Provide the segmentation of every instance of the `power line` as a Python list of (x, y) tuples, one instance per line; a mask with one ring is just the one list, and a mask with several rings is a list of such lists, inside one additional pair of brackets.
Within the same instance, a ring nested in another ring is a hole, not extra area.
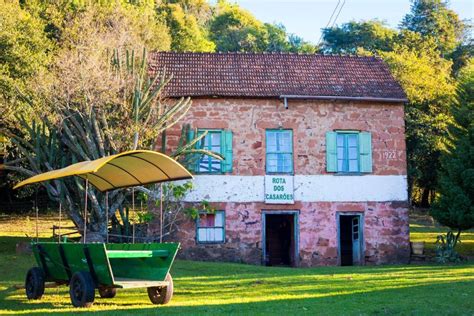
[(339, 10), (339, 11), (336, 16), (331, 27), (333, 27), (335, 24), (338, 18), (340, 13), (341, 13), (343, 7), (344, 7), (346, 0), (343, 0), (343, 2)]
[[(325, 28), (326, 29), (328, 28), (332, 20), (332, 24), (331, 26), (332, 28), (335, 24), (345, 4), (346, 0), (342, 0), (342, 4), (339, 8), (339, 5), (341, 4), (341, 0), (337, 0), (339, 1), (338, 2), (336, 5)], [(319, 45), (322, 39), (323, 35), (323, 33), (321, 33), (320, 37), (317, 43), (317, 45)], [(335, 12), (339, 9), (339, 10), (334, 19), (333, 21), (333, 19)]]
[[(335, 8), (334, 9), (331, 15), (325, 28), (328, 28), (329, 24), (330, 24), (335, 13), (338, 8), (341, 1), (342, 0), (338, 0), (338, 1)], [(321, 32), (321, 35), (317, 43), (318, 46), (319, 44), (322, 39), (323, 35)]]

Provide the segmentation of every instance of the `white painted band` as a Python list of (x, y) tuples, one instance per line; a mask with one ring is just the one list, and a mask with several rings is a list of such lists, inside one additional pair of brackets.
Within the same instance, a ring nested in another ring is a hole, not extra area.
[[(371, 201), (375, 202), (392, 201), (404, 201), (408, 200), (407, 185), (407, 177), (403, 175), (372, 175), (350, 176), (328, 175), (294, 175), (294, 200), (305, 202), (362, 202)], [(186, 195), (184, 202), (197, 202), (205, 200), (211, 202), (264, 202), (264, 176), (243, 176), (221, 175), (196, 175), (194, 181), (194, 189)]]

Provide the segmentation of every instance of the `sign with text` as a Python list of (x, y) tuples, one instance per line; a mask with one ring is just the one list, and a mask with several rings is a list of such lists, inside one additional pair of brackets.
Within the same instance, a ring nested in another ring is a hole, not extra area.
[(294, 185), (293, 176), (271, 175), (265, 175), (265, 203), (272, 204), (294, 204)]

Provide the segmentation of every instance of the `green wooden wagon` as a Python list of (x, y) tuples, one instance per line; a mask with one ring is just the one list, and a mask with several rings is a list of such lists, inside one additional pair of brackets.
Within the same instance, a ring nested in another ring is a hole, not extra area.
[[(63, 242), (32, 242), (32, 248), (38, 266), (30, 269), (27, 273), (25, 281), (26, 295), (28, 299), (39, 299), (43, 296), (46, 282), (52, 282), (56, 285), (68, 285), (72, 304), (76, 307), (88, 307), (93, 304), (97, 288), (101, 298), (113, 298), (116, 294), (117, 289), (136, 288), (147, 288), (148, 295), (152, 304), (166, 304), (171, 300), (173, 293), (173, 280), (169, 272), (179, 248), (179, 243), (122, 243), (118, 244), (106, 243), (86, 243), (87, 223), (87, 203), (86, 201), (84, 215), (83, 243)], [(87, 202), (88, 184), (92, 183), (99, 191), (105, 191), (145, 184), (192, 178), (191, 174), (176, 161), (165, 155), (151, 151), (136, 150), (91, 161), (80, 162), (59, 170), (55, 170), (34, 176), (19, 183), (15, 188), (28, 184), (57, 179), (69, 176), (77, 176), (86, 179), (85, 192)]]
[(77, 307), (89, 307), (94, 301), (96, 288), (102, 298), (113, 298), (116, 294), (116, 290), (122, 288), (147, 288), (150, 301), (154, 304), (166, 304), (171, 300), (173, 293), (173, 281), (169, 271), (179, 247), (179, 243), (150, 243), (128, 244), (78, 243), (34, 242), (32, 248), (38, 266), (30, 269), (27, 274), (25, 282), (26, 295), (28, 299), (39, 299), (43, 296), (46, 282), (53, 282), (58, 285), (69, 285), (69, 292), (72, 304)]

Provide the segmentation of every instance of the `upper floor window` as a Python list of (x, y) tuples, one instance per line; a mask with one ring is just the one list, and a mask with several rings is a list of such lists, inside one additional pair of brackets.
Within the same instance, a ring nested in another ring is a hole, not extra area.
[(293, 173), (293, 135), (292, 130), (266, 130), (266, 173)]
[(225, 242), (225, 211), (216, 211), (212, 213), (200, 213), (197, 222), (197, 232), (196, 236), (197, 242), (202, 243), (221, 243)]
[[(201, 141), (200, 148), (213, 152), (222, 153), (222, 131), (210, 130), (206, 135)], [(221, 173), (221, 160), (204, 154), (198, 163), (197, 171), (207, 173)], [(198, 132), (202, 133), (203, 131)]]
[(372, 172), (372, 158), (371, 137), (371, 133), (367, 132), (347, 131), (326, 132), (326, 150), (327, 170), (328, 172), (349, 173), (363, 173)]
[(358, 143), (358, 134), (354, 133), (337, 133), (337, 172), (359, 172), (359, 166)]
[[(216, 153), (221, 154), (224, 158), (224, 160), (220, 160), (214, 157), (207, 155), (201, 155), (190, 167), (191, 171), (198, 173), (223, 173), (232, 172), (233, 151), (232, 146), (232, 133), (230, 130), (212, 129), (200, 129), (196, 131), (200, 135), (207, 131), (207, 133), (195, 147), (200, 149), (204, 149)], [(195, 138), (195, 131), (190, 129), (188, 136), (188, 141)]]

